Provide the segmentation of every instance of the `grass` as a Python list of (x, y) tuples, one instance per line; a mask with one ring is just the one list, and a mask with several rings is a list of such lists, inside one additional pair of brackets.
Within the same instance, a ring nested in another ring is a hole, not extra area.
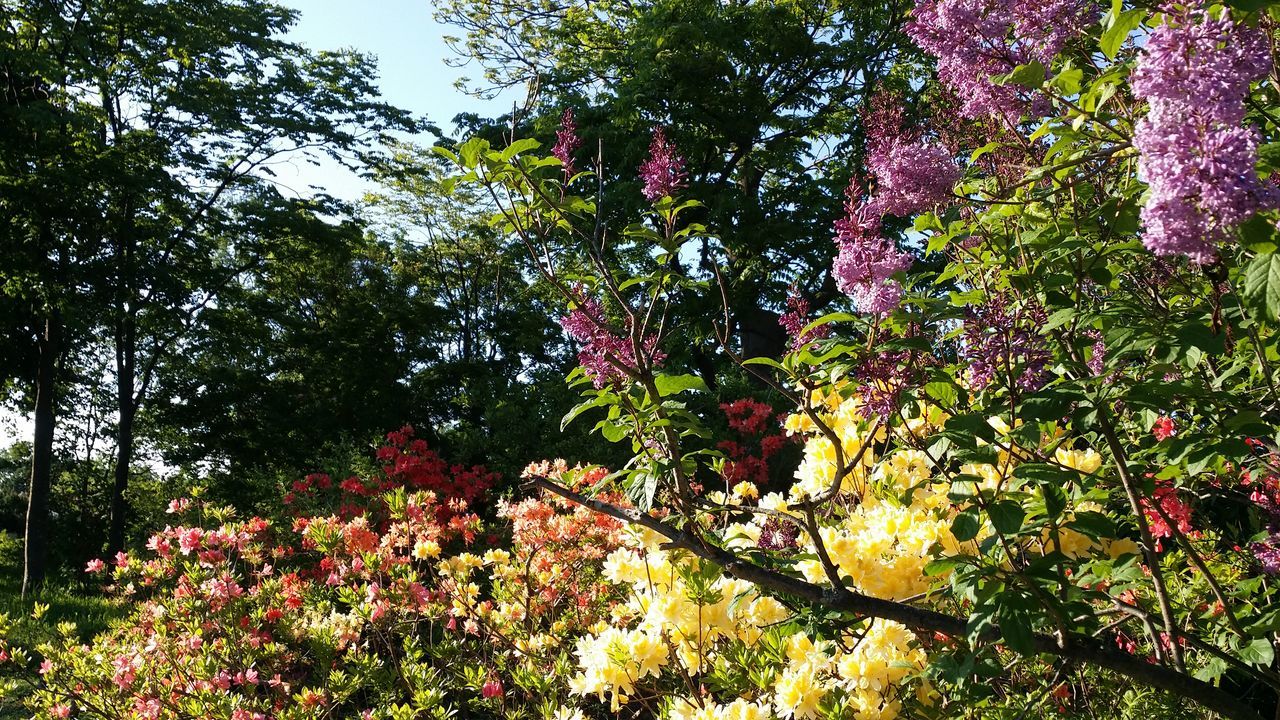
[[(104, 596), (95, 588), (78, 581), (59, 578), (50, 581), (39, 591), (26, 598), (21, 597), (21, 582), (20, 541), (0, 531), (0, 613), (8, 617), (8, 628), (4, 635), (9, 647), (28, 650), (30, 661), (20, 668), (11, 662), (0, 666), (0, 682), (19, 681), (19, 689), (10, 696), (0, 694), (0, 720), (16, 720), (30, 716), (22, 703), (24, 682), (33, 679), (40, 659), (34, 646), (57, 635), (62, 623), (74, 624), (74, 630), (67, 626), (69, 637), (75, 641), (87, 643), (128, 612), (127, 604)], [(35, 617), (37, 606), (45, 609), (39, 618)]]

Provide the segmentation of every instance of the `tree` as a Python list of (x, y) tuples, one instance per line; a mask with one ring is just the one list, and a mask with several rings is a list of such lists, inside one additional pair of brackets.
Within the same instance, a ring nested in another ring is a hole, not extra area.
[[(452, 44), (465, 61), (477, 60), (486, 71), (475, 92), (527, 86), (532, 94), (529, 125), (517, 123), (541, 136), (549, 137), (564, 108), (574, 108), (586, 144), (578, 166), (589, 167), (598, 147), (604, 147), (602, 214), (606, 222), (618, 226), (639, 211), (636, 171), (648, 153), (652, 129), (663, 126), (687, 163), (692, 188), (707, 209), (689, 218), (718, 228), (723, 245), (691, 249), (686, 260), (709, 272), (711, 261), (723, 261), (733, 327), (747, 355), (779, 355), (785, 344), (777, 313), (793, 284), (820, 308), (837, 295), (826, 269), (834, 252), (829, 233), (840, 206), (832, 200), (846, 184), (860, 148), (857, 118), (871, 90), (887, 76), (899, 52), (901, 2), (860, 3), (831, 0), (748, 2), (661, 0), (650, 2), (507, 3), (488, 0), (452, 0), (442, 4), (437, 16), (466, 33)], [(684, 317), (699, 353), (711, 331), (704, 319), (716, 315), (718, 308), (693, 296)], [(473, 133), (497, 142), (494, 132)]]
[(39, 369), (35, 383), (36, 427), (29, 526), (29, 585), (43, 576), (40, 536), (46, 510), (40, 506), (49, 486), (47, 457), (51, 446), (57, 363), (70, 291), (83, 291), (111, 311), (84, 322), (109, 328), (115, 351), (117, 450), (108, 547), (121, 548), (127, 508), (124, 499), (136, 443), (135, 418), (147, 402), (157, 366), (175, 347), (193, 321), (241, 271), (267, 258), (267, 246), (243, 241), (229, 224), (236, 203), (274, 201), (282, 197), (271, 186), (271, 163), (288, 160), (302, 161), (321, 153), (342, 162), (353, 162), (384, 128), (411, 126), (405, 115), (375, 100), (372, 59), (354, 52), (313, 52), (280, 38), (297, 17), (294, 12), (261, 0), (188, 0), (165, 2), (118, 0), (107, 4), (6, 2), (5, 53), (39, 86), (45, 124), (31, 142), (25, 129), (13, 134), (13, 161), (43, 170), (22, 180), (42, 209), (15, 220), (33, 269), (21, 292), (42, 298)]

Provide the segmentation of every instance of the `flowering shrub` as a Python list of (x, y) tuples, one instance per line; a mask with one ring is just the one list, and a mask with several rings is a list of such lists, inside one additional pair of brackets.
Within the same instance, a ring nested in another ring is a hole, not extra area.
[[(733, 492), (759, 472), (695, 410), (708, 385), (665, 354), (671, 305), (718, 282), (714, 231), (691, 220), (698, 202), (686, 198), (678, 147), (658, 133), (642, 173), (651, 212), (623, 229), (561, 182), (558, 159), (537, 157), (533, 140), (498, 149), (476, 139), (449, 153), (461, 182), (483, 184), (500, 205), (497, 226), (529, 248), (532, 267), (571, 302), (570, 333), (584, 345), (583, 402), (565, 420), (591, 415), (604, 440), (631, 443), (634, 460), (587, 491), (541, 476), (532, 484), (626, 523), (631, 529), (607, 563), (608, 578), (626, 591), (611, 620), (578, 641), (574, 690), (615, 710), (676, 717), (817, 717), (972, 716), (973, 707), (1024, 714), (1027, 696), (1047, 711), (1178, 717), (1205, 710), (1236, 719), (1271, 714), (1280, 685), (1276, 669), (1274, 489), (1280, 342), (1280, 239), (1275, 228), (1274, 11), (1251, 4), (1150, 6), (1124, 3), (918, 0), (904, 26), (912, 45), (862, 115), (866, 169), (849, 182), (830, 275), (849, 308), (809, 321), (810, 300), (794, 297), (779, 312), (793, 343), (784, 358), (741, 358), (728, 308), (714, 327), (723, 352), (791, 405), (785, 429), (804, 446), (790, 486)], [(705, 261), (691, 270), (678, 260), (695, 248)], [(735, 425), (755, 415), (744, 406), (731, 410)], [(636, 262), (620, 274), (615, 256)], [(1099, 681), (1113, 692), (1086, 692)]]

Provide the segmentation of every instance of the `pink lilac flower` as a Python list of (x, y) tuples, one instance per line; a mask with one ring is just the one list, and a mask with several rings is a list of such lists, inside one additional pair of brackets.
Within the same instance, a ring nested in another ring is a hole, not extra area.
[(961, 173), (950, 152), (937, 141), (926, 138), (921, 131), (905, 126), (899, 95), (882, 91), (873, 96), (870, 110), (864, 116), (864, 127), (867, 137), (867, 167), (876, 178), (877, 188), (871, 203), (882, 214), (909, 216), (947, 202)]
[(577, 134), (577, 126), (572, 108), (567, 108), (562, 115), (560, 126), (556, 134), (557, 141), (552, 150), (552, 155), (562, 162), (565, 177), (569, 178), (576, 174), (576, 168), (574, 162), (574, 155), (582, 145), (582, 140)]
[(907, 271), (912, 265), (912, 256), (899, 250), (893, 242), (882, 236), (881, 229), (882, 216), (868, 203), (855, 178), (847, 192), (846, 216), (835, 223), (838, 254), (833, 265), (832, 274), (840, 290), (849, 295), (860, 312), (882, 316), (897, 306), (901, 299), (903, 291), (901, 285), (892, 277), (895, 273)]
[(786, 299), (787, 311), (780, 316), (779, 323), (786, 331), (788, 336), (791, 340), (791, 351), (798, 351), (813, 342), (828, 337), (831, 330), (830, 325), (823, 325), (804, 332), (805, 326), (811, 321), (809, 302), (792, 291)]
[(687, 178), (684, 160), (677, 152), (673, 144), (668, 141), (662, 128), (658, 128), (654, 130), (648, 158), (639, 168), (639, 175), (644, 184), (642, 192), (645, 198), (651, 202), (655, 202), (663, 197), (674, 196), (678, 191), (686, 186)]
[(1036, 307), (1028, 309), (1011, 309), (1006, 301), (997, 297), (972, 311), (965, 325), (961, 355), (969, 367), (966, 372), (967, 381), (972, 388), (982, 390), (998, 380), (1005, 380), (1025, 392), (1033, 392), (1041, 388), (1048, 380), (1047, 368), (1051, 355), (1038, 329), (1046, 322), (1043, 309)]
[[(637, 362), (630, 339), (617, 336), (606, 328), (602, 306), (596, 299), (579, 297), (576, 307), (561, 319), (561, 326), (573, 339), (582, 344), (578, 357), (579, 362), (597, 388), (629, 380), (625, 368), (636, 369)], [(643, 339), (642, 350), (654, 364), (660, 363), (666, 355), (656, 350), (657, 338), (651, 335)]]
[(997, 84), (991, 77), (1010, 72), (1019, 66), (1036, 61), (1047, 69), (1069, 39), (1080, 32), (1093, 19), (1087, 3), (1077, 0), (918, 0), (905, 31), (917, 45), (937, 59), (937, 75), (961, 100), (961, 114), (974, 119), (997, 115), (1012, 124), (1028, 111), (1043, 111), (1043, 97), (1038, 104), (1035, 92), (1015, 84)]
[(1273, 61), (1263, 32), (1237, 24), (1226, 9), (1216, 19), (1195, 2), (1186, 11), (1169, 15), (1151, 34), (1131, 78), (1135, 95), (1150, 102), (1150, 112), (1136, 126), (1133, 142), (1139, 153), (1139, 172), (1150, 186), (1150, 198), (1141, 212), (1144, 245), (1156, 255), (1185, 255), (1198, 264), (1212, 262), (1232, 230), (1259, 210), (1274, 206), (1280, 197), (1276, 189), (1261, 182), (1255, 170), (1258, 137), (1254, 129), (1242, 127), (1250, 82), (1269, 73)]

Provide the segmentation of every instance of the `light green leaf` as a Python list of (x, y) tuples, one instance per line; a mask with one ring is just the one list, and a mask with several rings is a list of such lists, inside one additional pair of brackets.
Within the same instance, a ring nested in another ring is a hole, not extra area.
[(1265, 253), (1255, 257), (1244, 270), (1242, 297), (1248, 307), (1257, 315), (1273, 322), (1280, 321), (1280, 253)]
[(703, 380), (699, 376), (691, 374), (665, 375), (655, 377), (655, 384), (660, 396), (665, 397), (688, 390), (707, 392), (708, 388)]

